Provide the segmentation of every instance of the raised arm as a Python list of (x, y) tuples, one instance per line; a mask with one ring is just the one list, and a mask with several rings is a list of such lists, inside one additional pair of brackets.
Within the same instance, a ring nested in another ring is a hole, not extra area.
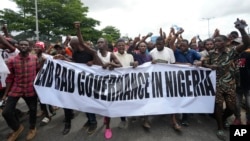
[(219, 29), (216, 28), (211, 38), (214, 38), (220, 35), (220, 33)]
[[(184, 31), (182, 27), (178, 32), (177, 31), (171, 39), (169, 44), (170, 48), (174, 51), (176, 50), (176, 47), (175, 42), (179, 35), (183, 33)], [(172, 27), (171, 30), (174, 30)]]
[(74, 26), (75, 26), (77, 32), (77, 36), (79, 41), (79, 43), (84, 50), (89, 53), (93, 55), (94, 55), (98, 54), (95, 52), (97, 51), (91, 48), (86, 44), (85, 44), (81, 33), (80, 26), (80, 22), (74, 22)]
[(134, 49), (135, 49), (136, 43), (140, 41), (140, 33), (138, 36), (134, 38), (132, 45), (131, 44), (127, 50), (127, 53), (133, 53)]
[(245, 21), (243, 20), (236, 19), (238, 20), (235, 22), (235, 26), (239, 31), (241, 33), (243, 44), (243, 46), (237, 46), (236, 50), (239, 52), (241, 52), (248, 48), (250, 48), (250, 39), (245, 30), (245, 28), (247, 25)]
[[(5, 39), (6, 38), (1, 35), (0, 36), (0, 43), (1, 43), (11, 51), (9, 52), (13, 52), (17, 49)], [(10, 38), (10, 40), (11, 40), (11, 39)], [(0, 48), (1, 48), (1, 47), (0, 46)]]
[(165, 43), (169, 45), (169, 44), (171, 40), (173, 35), (175, 35), (175, 30), (174, 32), (173, 28), (170, 28), (170, 31), (168, 35), (165, 39)]
[(7, 26), (5, 24), (2, 26), (2, 30), (4, 34), (4, 36), (9, 38), (10, 36), (9, 37)]

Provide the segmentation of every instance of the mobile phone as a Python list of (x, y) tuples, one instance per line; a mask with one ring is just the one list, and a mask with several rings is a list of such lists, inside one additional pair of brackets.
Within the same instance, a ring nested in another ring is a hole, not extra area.
[(176, 25), (172, 25), (172, 26), (177, 32), (182, 28)]

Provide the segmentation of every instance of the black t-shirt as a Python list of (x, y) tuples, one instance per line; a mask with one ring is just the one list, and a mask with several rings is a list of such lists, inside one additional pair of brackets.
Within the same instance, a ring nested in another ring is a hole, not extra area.
[(242, 88), (246, 90), (250, 90), (250, 49), (248, 50), (247, 50), (240, 54), (240, 59), (239, 57), (238, 62), (237, 64), (239, 68), (240, 74), (240, 84)]
[(86, 64), (88, 62), (93, 60), (93, 56), (85, 51), (75, 51), (77, 52), (73, 52), (72, 59), (74, 62), (78, 63), (82, 63)]

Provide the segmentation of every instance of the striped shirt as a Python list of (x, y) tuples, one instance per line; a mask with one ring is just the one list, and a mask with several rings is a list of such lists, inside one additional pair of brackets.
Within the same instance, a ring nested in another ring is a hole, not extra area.
[(33, 83), (35, 79), (37, 71), (38, 65), (37, 57), (32, 55), (28, 55), (27, 57), (22, 57), (19, 55), (18, 55), (15, 57), (10, 58), (7, 64), (9, 68), (10, 72), (6, 80), (6, 83), (12, 83), (12, 85), (8, 94), (8, 96), (17, 97), (23, 97), (21, 96), (27, 97), (31, 97), (36, 95), (35, 92), (33, 85)]

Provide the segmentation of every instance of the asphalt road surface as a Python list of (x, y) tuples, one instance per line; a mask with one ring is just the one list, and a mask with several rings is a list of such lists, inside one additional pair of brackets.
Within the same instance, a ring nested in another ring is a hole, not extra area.
[[(129, 124), (127, 129), (121, 129), (117, 127), (120, 121), (120, 118), (112, 118), (110, 127), (111, 127), (113, 133), (113, 137), (108, 140), (113, 141), (219, 141), (216, 135), (217, 128), (215, 120), (209, 116), (204, 114), (195, 114), (190, 116), (189, 120), (190, 126), (186, 127), (182, 127), (182, 131), (178, 132), (173, 129), (170, 120), (170, 115), (162, 115), (150, 116), (151, 129), (147, 130), (142, 127), (142, 120), (138, 117), (136, 121), (132, 123), (131, 118), (128, 118)], [(98, 126), (96, 131), (93, 135), (88, 135), (86, 131), (82, 127), (87, 120), (85, 113), (74, 111), (75, 115), (72, 121), (72, 127), (70, 132), (66, 135), (62, 135), (62, 131), (64, 127), (63, 118), (64, 120), (64, 113), (62, 109), (56, 110), (56, 115), (52, 117), (52, 121), (45, 126), (41, 127), (39, 125), (42, 119), (43, 118), (37, 118), (37, 136), (32, 140), (37, 141), (106, 141), (104, 135), (105, 127), (103, 124), (103, 116), (97, 115)], [(2, 116), (0, 116), (0, 141), (3, 141), (7, 139), (7, 135), (11, 132), (10, 128), (7, 125)], [(21, 118), (21, 123), (25, 126), (25, 130), (22, 133), (17, 140), (21, 141), (25, 140), (26, 135), (28, 131), (28, 116), (26, 115)], [(23, 101), (19, 99), (18, 107), (24, 111), (27, 111), (27, 107)], [(227, 137), (227, 141), (229, 141), (229, 132), (230, 131), (226, 130)], [(228, 119), (231, 123), (233, 119), (233, 116)], [(245, 122), (245, 119), (242, 120)]]

